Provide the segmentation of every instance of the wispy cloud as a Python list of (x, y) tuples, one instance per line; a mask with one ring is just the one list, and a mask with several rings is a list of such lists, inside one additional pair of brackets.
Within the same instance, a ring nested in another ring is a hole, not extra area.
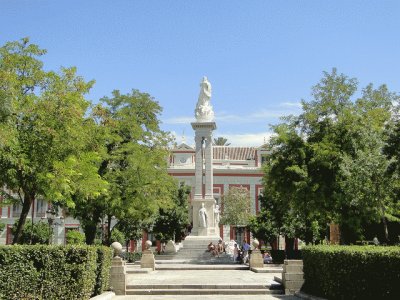
[[(228, 142), (231, 143), (231, 146), (244, 147), (258, 147), (264, 144), (264, 142), (268, 142), (271, 137), (274, 133), (265, 131), (267, 132), (233, 134), (235, 133), (224, 133), (222, 132), (214, 133), (214, 137), (222, 137), (227, 138)], [(175, 138), (176, 142), (179, 144), (184, 141), (188, 145), (194, 147), (195, 144), (193, 135), (186, 135), (182, 136), (182, 134), (178, 134), (174, 131), (170, 132)]]
[[(283, 102), (275, 105), (266, 109), (262, 109), (255, 111), (246, 111), (246, 106), (244, 105), (242, 109), (243, 114), (233, 113), (226, 111), (215, 111), (215, 121), (218, 123), (231, 123), (236, 125), (241, 124), (252, 124), (256, 123), (265, 122), (263, 123), (273, 122), (283, 116), (300, 113), (301, 106), (301, 102)], [(195, 121), (194, 116), (175, 116), (177, 117), (168, 118), (163, 120), (163, 123), (167, 125), (187, 125)]]
[(302, 106), (301, 102), (284, 102), (280, 104), (281, 106), (286, 107), (290, 107), (301, 108)]
[(247, 133), (239, 134), (219, 133), (218, 136), (221, 136), (227, 138), (228, 142), (230, 142), (232, 147), (233, 146), (253, 146), (257, 147), (263, 145), (265, 141), (266, 142), (269, 141), (270, 137), (274, 134), (271, 132), (260, 132), (258, 133)]
[(195, 121), (195, 119), (194, 117), (184, 116), (179, 116), (181, 117), (176, 117), (170, 118), (163, 120), (163, 123), (166, 124), (190, 124), (190, 123)]

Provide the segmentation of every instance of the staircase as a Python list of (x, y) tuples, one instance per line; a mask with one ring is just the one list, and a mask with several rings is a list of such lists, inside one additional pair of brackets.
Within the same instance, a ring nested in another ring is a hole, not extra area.
[(218, 264), (233, 264), (232, 258), (224, 253), (220, 254), (220, 257), (216, 257), (212, 256), (210, 252), (207, 251), (207, 245), (211, 242), (216, 245), (220, 239), (218, 236), (214, 237), (193, 237), (189, 236), (182, 242), (182, 246), (177, 253), (173, 254), (161, 254), (156, 256), (156, 261), (165, 260), (178, 260), (187, 263), (207, 264), (211, 263)]
[(128, 275), (126, 289), (126, 295), (244, 295), (260, 295), (283, 294), (282, 286), (273, 280), (273, 274), (257, 274), (247, 270), (237, 270), (235, 265), (228, 266), (216, 265), (192, 265), (188, 264), (184, 266), (180, 265), (168, 264), (171, 265), (171, 269), (160, 270), (146, 274), (134, 275)]

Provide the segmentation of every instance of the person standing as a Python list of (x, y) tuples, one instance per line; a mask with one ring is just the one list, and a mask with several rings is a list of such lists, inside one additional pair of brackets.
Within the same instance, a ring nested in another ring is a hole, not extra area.
[(239, 251), (238, 246), (235, 242), (233, 252), (233, 261), (236, 262), (239, 255)]
[(243, 252), (243, 263), (246, 263), (248, 261), (249, 257), (248, 258), (250, 247), (250, 245), (245, 241), (247, 240), (243, 240), (242, 248)]

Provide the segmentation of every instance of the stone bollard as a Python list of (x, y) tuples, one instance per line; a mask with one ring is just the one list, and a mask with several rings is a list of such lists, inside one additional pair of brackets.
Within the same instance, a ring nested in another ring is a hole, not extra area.
[(125, 263), (118, 255), (121, 253), (122, 249), (122, 245), (117, 242), (110, 244), (114, 251), (114, 256), (112, 260), (111, 268), (110, 273), (110, 284), (112, 288), (116, 295), (125, 295), (126, 293), (125, 288), (126, 290), (126, 278)]
[(285, 291), (285, 295), (297, 293), (301, 288), (304, 282), (303, 273), (303, 261), (301, 260), (285, 260), (284, 262), (282, 276), (282, 281)]
[(154, 255), (150, 248), (152, 244), (152, 242), (148, 240), (147, 242), (146, 240), (146, 250), (142, 251), (141, 264), (141, 268), (151, 268), (154, 272), (155, 268), (155, 260)]
[(255, 268), (262, 268), (264, 267), (263, 258), (261, 252), (258, 248), (259, 244), (259, 241), (256, 239), (254, 239), (252, 243), (254, 249), (253, 249), (251, 254), (250, 257), (250, 261), (249, 263), (250, 269)]

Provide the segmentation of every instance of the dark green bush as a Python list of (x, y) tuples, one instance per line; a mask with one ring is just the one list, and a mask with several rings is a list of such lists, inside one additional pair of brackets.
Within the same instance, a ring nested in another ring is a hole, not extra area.
[(400, 247), (353, 246), (310, 246), (302, 249), (302, 254), (304, 266), (304, 274), (305, 282), (302, 288), (304, 292), (329, 299), (399, 299), (400, 295)]
[(113, 253), (111, 248), (107, 247), (98, 247), (97, 250), (97, 259), (96, 284), (95, 286), (93, 295), (98, 295), (105, 291), (109, 289), (110, 275), (110, 271)]
[[(101, 283), (97, 291), (101, 291), (108, 286), (107, 279), (107, 273), (104, 269), (109, 262), (105, 262), (110, 259), (110, 249), (99, 250), (99, 248), (86, 246), (68, 246), (22, 245), (17, 245), (13, 246), (0, 246), (0, 299), (72, 299), (89, 299), (95, 290), (96, 279), (100, 279)], [(99, 258), (98, 251), (104, 252), (103, 260)], [(97, 266), (100, 260), (104, 266), (100, 267)]]
[(122, 258), (128, 262), (128, 263), (132, 263), (141, 259), (142, 253), (140, 252), (125, 252), (122, 254)]
[(271, 250), (270, 253), (273, 260), (273, 263), (280, 264), (282, 264), (284, 262), (285, 256), (285, 251), (283, 250)]

